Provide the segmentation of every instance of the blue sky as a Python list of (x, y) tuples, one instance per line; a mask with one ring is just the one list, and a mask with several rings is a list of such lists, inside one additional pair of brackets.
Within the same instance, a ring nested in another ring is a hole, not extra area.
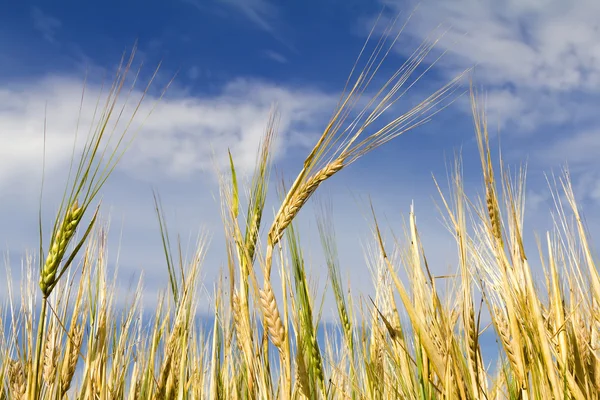
[[(12, 269), (18, 269), (24, 249), (35, 249), (37, 206), (40, 181), (44, 108), (48, 107), (47, 179), (45, 213), (49, 221), (60, 194), (61, 183), (69, 158), (85, 72), (90, 77), (86, 96), (93, 103), (103, 76), (113, 71), (121, 56), (137, 39), (139, 60), (144, 62), (146, 77), (158, 62), (163, 62), (154, 95), (176, 74), (172, 88), (147, 122), (103, 192), (104, 211), (111, 221), (110, 258), (119, 257), (121, 289), (125, 292), (131, 279), (144, 271), (149, 305), (166, 278), (150, 190), (155, 189), (161, 194), (171, 230), (192, 243), (199, 232), (207, 231), (211, 241), (202, 275), (210, 293), (224, 259), (216, 181), (211, 157), (214, 152), (218, 165), (225, 165), (228, 147), (241, 171), (251, 171), (271, 105), (277, 102), (281, 113), (280, 132), (275, 155), (276, 171), (291, 181), (331, 114), (351, 68), (378, 14), (385, 5), (384, 19), (399, 13), (402, 23), (415, 10), (399, 42), (381, 72), (382, 79), (392, 73), (434, 28), (449, 29), (426, 64), (445, 51), (445, 55), (389, 115), (397, 116), (465, 69), (476, 65), (473, 81), (486, 92), (491, 131), (500, 131), (504, 160), (513, 164), (528, 161), (529, 169), (527, 230), (542, 232), (549, 227), (550, 200), (543, 173), (558, 169), (568, 160), (577, 194), (589, 219), (593, 221), (600, 198), (600, 170), (596, 161), (600, 148), (600, 118), (596, 109), (600, 95), (600, 28), (596, 20), (600, 6), (591, 0), (568, 3), (561, 1), (430, 0), (421, 2), (385, 1), (332, 0), (278, 3), (272, 0), (192, 0), (165, 2), (149, 1), (59, 2), (18, 2), (5, 7), (0, 19), (0, 219), (0, 245), (9, 252)], [(372, 152), (322, 186), (322, 196), (332, 198), (344, 274), (357, 292), (369, 293), (373, 291), (361, 245), (369, 241), (366, 200), (370, 197), (388, 225), (399, 232), (413, 200), (426, 247), (435, 270), (444, 274), (454, 259), (451, 237), (444, 232), (434, 201), (437, 197), (431, 173), (443, 180), (456, 151), (463, 151), (467, 189), (475, 194), (479, 188), (479, 167), (468, 101), (464, 96), (427, 124)], [(322, 289), (326, 270), (320, 254), (311, 204), (300, 219), (310, 270)], [(84, 106), (82, 119), (90, 121), (91, 108)], [(268, 213), (276, 206), (273, 184)]]

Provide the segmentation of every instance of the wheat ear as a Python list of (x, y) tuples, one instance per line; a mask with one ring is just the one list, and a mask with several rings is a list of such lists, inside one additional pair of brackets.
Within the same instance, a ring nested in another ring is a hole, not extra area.
[(11, 392), (12, 398), (18, 400), (25, 399), (26, 391), (26, 374), (24, 370), (23, 365), (20, 361), (16, 360), (10, 360), (8, 368), (8, 376)]
[(63, 395), (67, 392), (71, 385), (76, 368), (83, 339), (83, 327), (78, 325), (73, 329), (72, 336), (68, 342), (65, 354), (65, 358), (62, 366), (61, 375), (61, 392)]
[(52, 324), (46, 337), (44, 348), (44, 353), (42, 374), (43, 378), (47, 384), (52, 385), (55, 380), (57, 368), (59, 351), (58, 350), (58, 327), (56, 324)]
[(263, 310), (265, 314), (265, 319), (270, 336), (273, 343), (281, 352), (282, 350), (282, 346), (285, 340), (285, 329), (277, 306), (276, 301), (271, 284), (267, 282), (265, 288), (260, 290), (260, 299)]
[(59, 228), (53, 238), (41, 275), (39, 284), (44, 296), (48, 297), (57, 281), (57, 274), (60, 263), (65, 255), (66, 249), (70, 241), (74, 234), (75, 230), (81, 219), (83, 212), (83, 207), (80, 207), (76, 199), (71, 206)]
[(278, 243), (286, 229), (298, 213), (302, 207), (319, 186), (323, 182), (339, 171), (344, 167), (344, 159), (340, 157), (324, 167), (310, 178), (306, 180), (281, 208), (275, 218), (275, 220), (269, 232), (269, 238), (272, 246)]

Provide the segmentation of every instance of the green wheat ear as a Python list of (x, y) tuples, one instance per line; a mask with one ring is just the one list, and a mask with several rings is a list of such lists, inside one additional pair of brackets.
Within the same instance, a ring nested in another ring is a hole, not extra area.
[[(33, 373), (28, 376), (28, 387), (29, 399), (37, 399), (41, 389), (39, 385), (42, 353), (48, 299), (57, 284), (80, 251), (96, 222), (99, 210), (98, 205), (82, 237), (67, 257), (67, 249), (85, 213), (124, 154), (135, 134), (128, 140), (124, 139), (130, 129), (132, 122), (136, 116), (145, 97), (158, 72), (157, 68), (141, 95), (128, 119), (124, 121), (125, 125), (120, 134), (114, 134), (128, 104), (129, 96), (132, 92), (139, 76), (139, 70), (134, 79), (133, 84), (123, 105), (118, 107), (118, 100), (133, 62), (135, 51), (135, 47), (128, 60), (123, 56), (113, 83), (110, 87), (103, 106), (99, 98), (94, 113), (94, 121), (77, 165), (75, 161), (75, 143), (64, 194), (55, 221), (45, 262), (42, 262), (43, 247), (41, 213), (41, 195), (40, 199), (39, 224), (40, 244), (40, 276), (39, 285), (44, 298), (39, 320), (35, 358), (33, 362)], [(109, 150), (111, 142), (115, 145), (113, 150)], [(82, 112), (83, 97), (80, 107), (80, 117)], [(158, 100), (162, 98), (171, 80)]]
[[(79, 162), (75, 164), (75, 154), (71, 160), (71, 166), (67, 185), (59, 211), (55, 221), (45, 262), (40, 268), (40, 276), (39, 285), (44, 297), (48, 297), (79, 251), (93, 228), (98, 214), (98, 207), (91, 220), (87, 225), (86, 232), (67, 257), (67, 249), (85, 213), (135, 137), (135, 132), (128, 141), (125, 137), (159, 69), (157, 68), (137, 102), (125, 125), (120, 134), (115, 135), (117, 127), (129, 102), (129, 95), (123, 105), (118, 107), (118, 99), (125, 84), (126, 77), (131, 68), (135, 52), (135, 48), (127, 61), (123, 57), (112, 85), (109, 89), (103, 106), (99, 98), (94, 115), (99, 114), (100, 118), (95, 122), (85, 143)], [(139, 74), (139, 70), (129, 93), (133, 90)], [(109, 150), (110, 142), (115, 143), (115, 149)], [(41, 220), (40, 223), (40, 251), (41, 249)], [(111, 121), (116, 122), (114, 127), (109, 126)], [(71, 172), (76, 173), (71, 182)], [(159, 99), (164, 95), (164, 90)], [(154, 109), (155, 103), (150, 112)]]
[(40, 278), (40, 287), (45, 297), (49, 295), (52, 288), (56, 282), (58, 269), (60, 263), (65, 254), (68, 245), (81, 219), (83, 208), (79, 206), (76, 199), (66, 214), (66, 215), (58, 230), (52, 239), (50, 248)]

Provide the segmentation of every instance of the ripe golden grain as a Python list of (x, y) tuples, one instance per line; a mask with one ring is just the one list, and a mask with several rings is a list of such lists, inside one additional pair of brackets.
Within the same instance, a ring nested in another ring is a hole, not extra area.
[(339, 171), (344, 167), (344, 161), (341, 157), (324, 167), (310, 178), (302, 185), (298, 189), (296, 192), (282, 208), (276, 217), (269, 234), (272, 246), (279, 242), (285, 230), (296, 216), (302, 207), (319, 186), (323, 182)]
[(8, 377), (11, 393), (12, 398), (18, 400), (25, 399), (26, 391), (26, 383), (27, 383), (25, 371), (22, 363), (18, 360), (10, 360), (8, 366)]
[(260, 290), (260, 297), (261, 303), (265, 316), (265, 320), (269, 334), (274, 345), (281, 351), (285, 338), (285, 331), (277, 305), (271, 284), (268, 282), (264, 289)]
[(77, 325), (73, 330), (71, 339), (68, 341), (65, 353), (65, 359), (62, 366), (61, 377), (61, 390), (64, 395), (68, 391), (71, 385), (78, 361), (83, 338), (83, 327)]

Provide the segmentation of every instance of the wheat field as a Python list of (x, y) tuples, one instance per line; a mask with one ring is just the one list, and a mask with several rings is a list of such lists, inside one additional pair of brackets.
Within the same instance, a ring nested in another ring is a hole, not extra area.
[[(525, 210), (525, 169), (513, 173), (491, 149), (484, 108), (476, 89), (465, 90), (466, 70), (415, 106), (396, 116), (394, 106), (410, 87), (408, 83), (435, 45), (435, 40), (425, 43), (381, 85), (373, 90), (375, 76), (397, 38), (388, 34), (376, 42), (372, 52), (362, 51), (327, 126), (291, 182), (274, 188), (270, 178), (272, 144), (278, 133), (276, 109), (267, 124), (252, 179), (246, 188), (238, 183), (235, 160), (230, 156), (230, 168), (219, 176), (222, 218), (226, 241), (227, 281), (214, 282), (214, 312), (209, 325), (197, 319), (198, 283), (206, 242), (200, 241), (192, 258), (175, 261), (158, 196), (155, 200), (170, 281), (150, 318), (142, 318), (141, 281), (128, 308), (118, 308), (114, 301), (115, 282), (110, 281), (106, 259), (106, 227), (100, 222), (98, 194), (128, 147), (130, 132), (111, 132), (112, 121), (124, 117), (117, 100), (125, 87), (134, 56), (124, 61), (105, 99), (98, 102), (97, 118), (81, 154), (74, 156), (68, 185), (49, 237), (40, 237), (39, 252), (24, 261), (26, 272), (18, 290), (12, 290), (0, 308), (0, 399), (571, 399), (600, 399), (600, 277), (568, 172), (552, 180), (549, 189), (554, 200), (553, 229), (539, 237), (538, 254), (525, 253), (523, 222)], [(371, 220), (373, 247), (368, 254), (377, 281), (375, 293), (356, 295), (343, 284), (330, 208), (323, 206), (317, 216), (320, 239), (327, 263), (330, 290), (335, 300), (338, 320), (326, 330), (320, 316), (319, 299), (312, 291), (295, 220), (300, 211), (327, 180), (369, 152), (428, 121), (464, 93), (469, 94), (481, 165), (481, 197), (468, 198), (464, 191), (460, 158), (455, 161), (448, 187), (436, 184), (445, 226), (453, 235), (458, 261), (443, 284), (432, 275), (413, 209), (409, 210), (406, 227), (396, 240), (386, 240), (373, 208)], [(266, 197), (273, 189), (280, 192), (280, 203), (274, 214), (266, 208)], [(495, 354), (483, 354), (484, 335), (496, 338)], [(542, 271), (533, 271), (530, 258), (541, 264)], [(136, 104), (128, 118), (138, 118)], [(489, 315), (489, 323), (482, 325), (482, 314)]]

